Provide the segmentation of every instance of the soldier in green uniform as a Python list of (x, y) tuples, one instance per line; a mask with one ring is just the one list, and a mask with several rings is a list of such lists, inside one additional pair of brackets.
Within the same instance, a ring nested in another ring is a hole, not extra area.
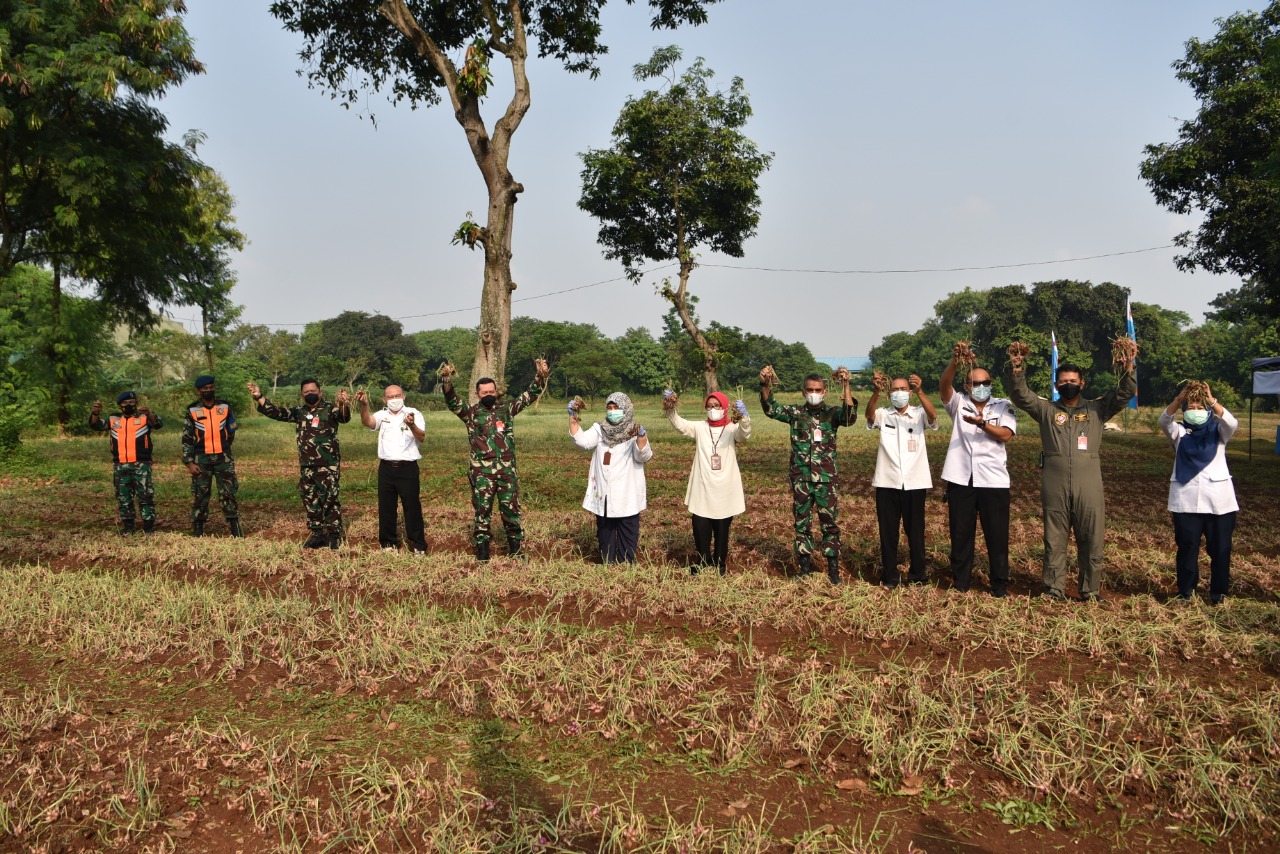
[(244, 537), (239, 520), (237, 496), (238, 482), (231, 448), (237, 427), (231, 403), (216, 397), (215, 377), (201, 374), (194, 383), (200, 398), (187, 406), (182, 437), (183, 461), (192, 477), (193, 506), (192, 510), (193, 536), (203, 536), (212, 487), (215, 480), (223, 513), (233, 537)]
[(132, 391), (124, 391), (115, 399), (121, 413), (101, 419), (102, 404), (98, 401), (93, 402), (88, 426), (97, 431), (110, 431), (113, 462), (113, 479), (122, 527), (122, 535), (134, 534), (136, 518), (134, 504), (136, 498), (144, 533), (153, 533), (155, 520), (154, 495), (151, 466), (152, 454), (151, 431), (162, 428), (162, 419), (146, 407), (139, 407), (136, 394)]
[(343, 534), (340, 500), (340, 451), (337, 426), (351, 420), (350, 399), (346, 389), (339, 389), (336, 403), (325, 402), (323, 392), (314, 378), (303, 379), (300, 389), (304, 405), (285, 408), (276, 405), (263, 396), (258, 385), (252, 382), (246, 384), (259, 412), (273, 420), (295, 423), (300, 467), (299, 487), (311, 536), (303, 543), (303, 548), (339, 548)]
[(812, 562), (814, 543), (812, 532), (812, 517), (816, 508), (822, 535), (822, 554), (826, 557), (828, 576), (832, 584), (840, 584), (838, 556), (839, 546), (837, 475), (837, 429), (853, 425), (857, 418), (857, 400), (852, 397), (848, 381), (844, 381), (840, 408), (825, 405), (826, 381), (821, 375), (811, 374), (805, 378), (803, 388), (806, 402), (803, 406), (781, 405), (772, 399), (771, 386), (773, 375), (771, 365), (761, 371), (760, 399), (765, 416), (790, 424), (790, 480), (793, 496), (793, 513), (795, 524), (794, 548), (800, 575), (805, 576), (815, 571)]
[(518, 480), (515, 455), (514, 417), (539, 396), (549, 375), (549, 369), (545, 360), (535, 359), (535, 379), (516, 400), (500, 402), (495, 382), (489, 378), (482, 378), (475, 382), (479, 403), (466, 405), (458, 397), (449, 378), (442, 380), (446, 404), (466, 425), (470, 450), (469, 476), (474, 514), (473, 527), (473, 543), (477, 560), (487, 561), (490, 555), (492, 503), (497, 500), (511, 557), (520, 557), (523, 534), (520, 515)]
[(1068, 537), (1075, 530), (1079, 571), (1078, 591), (1082, 601), (1099, 600), (1105, 531), (1105, 505), (1099, 455), (1104, 426), (1137, 392), (1133, 359), (1119, 362), (1120, 376), (1117, 388), (1094, 400), (1082, 398), (1085, 381), (1080, 367), (1070, 364), (1059, 365), (1056, 381), (1059, 401), (1044, 400), (1029, 390), (1026, 382), (1023, 345), (1017, 341), (1010, 348), (1010, 400), (1039, 423), (1042, 446), (1042, 470), (1041, 481), (1044, 535), (1043, 578), (1045, 596), (1058, 601), (1065, 600)]

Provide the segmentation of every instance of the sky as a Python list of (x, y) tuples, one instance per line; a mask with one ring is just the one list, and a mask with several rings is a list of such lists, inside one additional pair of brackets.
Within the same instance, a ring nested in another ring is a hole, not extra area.
[[(529, 63), (532, 107), (513, 140), (510, 168), (525, 188), (515, 211), (513, 315), (595, 324), (611, 338), (639, 325), (658, 333), (667, 305), (655, 292), (665, 270), (631, 285), (595, 242), (599, 224), (578, 208), (582, 151), (609, 145), (611, 128), (626, 98), (644, 91), (630, 71), (659, 45), (680, 44), (687, 62), (701, 55), (723, 84), (742, 76), (755, 112), (745, 132), (775, 158), (760, 185), (762, 219), (741, 260), (704, 252), (690, 282), (702, 318), (808, 345), (816, 355), (863, 355), (890, 333), (917, 330), (950, 292), (1068, 278), (1129, 287), (1132, 300), (1184, 311), (1198, 324), (1216, 294), (1239, 285), (1235, 277), (1177, 271), (1171, 239), (1198, 222), (1159, 209), (1138, 173), (1145, 144), (1175, 141), (1179, 122), (1194, 117), (1198, 104), (1171, 69), (1189, 37), (1212, 38), (1216, 19), (1250, 7), (1214, 0), (1078, 0), (1074, 2), (906, 2), (731, 0), (710, 7), (707, 25), (675, 31), (650, 31), (645, 6), (612, 2), (604, 10), (601, 76), (571, 75), (550, 60)], [(408, 331), (478, 324), (483, 256), (449, 241), (468, 212), (486, 209), (484, 187), (461, 130), (447, 107), (412, 110), (375, 93), (350, 110), (297, 75), (301, 37), (285, 32), (262, 0), (189, 0), (186, 24), (207, 72), (186, 81), (160, 102), (175, 140), (190, 128), (208, 135), (199, 155), (224, 176), (237, 200), (236, 217), (251, 243), (234, 261), (243, 321), (301, 332), (304, 324), (355, 309), (397, 317)], [(496, 88), (483, 107), (490, 126), (510, 95), (509, 73), (495, 56)]]

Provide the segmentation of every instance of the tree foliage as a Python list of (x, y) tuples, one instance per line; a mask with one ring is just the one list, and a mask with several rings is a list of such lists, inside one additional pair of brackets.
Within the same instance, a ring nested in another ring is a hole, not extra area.
[(1197, 116), (1180, 124), (1177, 142), (1148, 145), (1141, 170), (1158, 204), (1179, 215), (1199, 211), (1204, 217), (1196, 231), (1179, 234), (1174, 240), (1188, 251), (1177, 258), (1179, 269), (1237, 274), (1249, 281), (1243, 294), (1227, 295), (1221, 306), (1236, 304), (1262, 316), (1280, 317), (1280, 2), (1271, 2), (1263, 11), (1234, 14), (1218, 21), (1219, 32), (1209, 40), (1189, 39), (1184, 57), (1173, 64), (1178, 79), (1188, 84), (1200, 105)]
[[(300, 57), (310, 84), (325, 89), (346, 106), (361, 102), (367, 89), (387, 92), (393, 101), (428, 106), (447, 101), (463, 132), (487, 189), (486, 225), (467, 231), (467, 245), (480, 244), (486, 252), (481, 312), (472, 376), (504, 376), (511, 328), (511, 245), (515, 203), (523, 188), (508, 169), (511, 141), (532, 103), (526, 67), (531, 40), (540, 56), (555, 58), (570, 72), (598, 73), (597, 58), (609, 50), (603, 42), (600, 16), (607, 0), (468, 0), (274, 0), (270, 10), (289, 30), (304, 36)], [(706, 8), (718, 0), (648, 0), (654, 29), (705, 22)], [(494, 76), (489, 64), (494, 56), (504, 57), (510, 70), (512, 95), (501, 115), (490, 124), (479, 109)]]
[(634, 68), (637, 81), (666, 78), (667, 86), (627, 100), (613, 128), (611, 148), (584, 152), (580, 207), (601, 221), (598, 236), (606, 258), (622, 260), (628, 275), (638, 281), (642, 260), (679, 263), (678, 286), (663, 285), (661, 294), (672, 303), (684, 329), (703, 354), (706, 391), (717, 390), (720, 357), (712, 341), (695, 325), (686, 287), (700, 248), (742, 258), (744, 242), (755, 234), (760, 215), (758, 181), (773, 157), (761, 151), (742, 131), (752, 112), (742, 78), (734, 78), (726, 91), (711, 88), (713, 73), (700, 57), (678, 78), (675, 71), (682, 54), (677, 46), (657, 48), (649, 61)]
[(418, 387), (421, 358), (415, 338), (404, 333), (400, 322), (384, 315), (357, 311), (346, 311), (333, 318), (307, 324), (301, 338), (299, 363), (307, 366), (310, 372), (322, 383), (385, 385), (397, 384), (410, 389)]

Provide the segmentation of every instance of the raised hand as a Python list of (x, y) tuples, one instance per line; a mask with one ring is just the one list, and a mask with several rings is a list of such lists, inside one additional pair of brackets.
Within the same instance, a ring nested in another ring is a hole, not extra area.
[(101, 401), (95, 400), (91, 407), (91, 414), (96, 417), (100, 415), (103, 408)]
[(747, 405), (743, 400), (739, 399), (733, 403), (735, 409), (741, 417), (746, 417), (748, 413)]
[(878, 393), (887, 394), (891, 384), (888, 376), (878, 370), (874, 370), (872, 377), (873, 386)]
[(363, 407), (368, 407), (368, 398), (367, 391), (363, 388), (355, 392), (355, 400)]
[(535, 358), (534, 361), (536, 376), (540, 382), (545, 380), (549, 377), (550, 371), (547, 361), (543, 358)]
[(662, 404), (663, 410), (669, 412), (675, 409), (678, 404), (678, 395), (672, 390), (668, 389), (663, 391), (663, 395)]
[(918, 375), (912, 374), (908, 379), (909, 388), (913, 394), (919, 395), (922, 387), (922, 379)]
[(246, 387), (253, 398), (258, 398), (261, 394), (259, 386), (253, 382), (247, 382)]
[(1021, 369), (1030, 350), (1029, 346), (1023, 342), (1019, 341), (1015, 341), (1008, 346), (1007, 352), (1012, 368), (1016, 370)]
[(345, 407), (349, 404), (350, 398), (349, 391), (345, 388), (341, 388), (338, 392), (336, 399), (336, 402), (339, 407)]

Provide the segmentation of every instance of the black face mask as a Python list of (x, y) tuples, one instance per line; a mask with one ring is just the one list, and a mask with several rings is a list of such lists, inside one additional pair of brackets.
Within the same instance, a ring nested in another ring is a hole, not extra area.
[(124, 415), (133, 415), (136, 411), (137, 408), (136, 404), (129, 403), (121, 405), (121, 410)]
[(1068, 400), (1076, 398), (1080, 394), (1081, 386), (1075, 383), (1065, 383), (1058, 386), (1058, 391), (1061, 397)]
[(210, 390), (199, 393), (201, 398), (206, 401), (212, 401), (215, 397), (215, 390)]
[(497, 399), (496, 395), (485, 395), (480, 398), (480, 403), (486, 408), (492, 408), (496, 405)]
[(303, 398), (307, 405), (314, 406), (320, 399), (320, 395), (316, 393), (307, 393)]

